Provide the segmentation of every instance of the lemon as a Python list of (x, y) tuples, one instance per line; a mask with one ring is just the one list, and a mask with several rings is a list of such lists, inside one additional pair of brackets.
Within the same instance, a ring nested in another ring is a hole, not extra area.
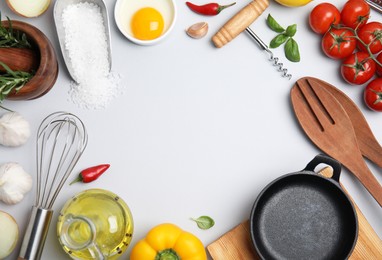
[(285, 6), (290, 7), (296, 7), (303, 6), (311, 2), (313, 0), (274, 0), (278, 3)]

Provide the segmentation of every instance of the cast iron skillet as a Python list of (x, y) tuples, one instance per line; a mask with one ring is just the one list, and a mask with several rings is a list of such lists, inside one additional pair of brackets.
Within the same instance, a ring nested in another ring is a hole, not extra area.
[[(341, 166), (338, 162), (331, 158), (323, 155), (317, 155), (302, 171), (284, 175), (270, 183), (260, 194), (254, 204), (250, 218), (251, 239), (260, 258), (265, 259), (348, 259), (356, 243), (358, 232), (358, 223), (355, 210), (351, 202), (339, 185)], [(329, 165), (334, 169), (332, 178), (322, 177), (313, 171), (321, 163)]]

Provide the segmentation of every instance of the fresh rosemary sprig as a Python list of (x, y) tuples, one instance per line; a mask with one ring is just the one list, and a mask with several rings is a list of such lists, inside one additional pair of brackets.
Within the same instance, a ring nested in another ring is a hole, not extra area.
[(0, 65), (7, 71), (3, 74), (0, 74), (0, 104), (12, 90), (18, 91), (34, 76), (33, 73), (26, 72), (22, 71), (14, 71), (7, 66), (7, 65), (0, 61)]
[[(8, 26), (7, 28), (2, 25), (2, 23), (0, 23), (0, 47), (2, 48), (6, 47), (27, 48), (31, 48), (31, 44), (28, 41), (26, 34), (21, 32), (17, 30), (13, 30), (12, 23), (8, 16), (7, 18), (8, 22)], [(1, 20), (1, 11), (0, 13), (0, 22)]]

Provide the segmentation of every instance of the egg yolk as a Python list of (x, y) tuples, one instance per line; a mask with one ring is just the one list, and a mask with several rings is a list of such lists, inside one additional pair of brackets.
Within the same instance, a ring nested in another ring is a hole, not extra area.
[(133, 16), (131, 22), (131, 26), (132, 32), (134, 37), (141, 40), (151, 40), (157, 38), (162, 34), (164, 26), (164, 20), (160, 12), (155, 9), (151, 7), (146, 7), (137, 11)]

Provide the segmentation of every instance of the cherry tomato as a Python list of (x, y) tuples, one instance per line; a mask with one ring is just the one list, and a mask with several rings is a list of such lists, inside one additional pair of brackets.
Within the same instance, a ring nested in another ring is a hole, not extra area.
[(329, 57), (335, 59), (342, 59), (347, 57), (351, 55), (354, 51), (356, 47), (356, 41), (354, 37), (353, 39), (354, 34), (351, 30), (343, 29), (339, 29), (331, 28), (323, 37), (321, 42), (321, 46), (324, 53)]
[[(365, 44), (369, 45), (370, 50), (374, 55), (382, 50), (382, 23), (378, 22), (370, 22), (361, 27), (361, 28), (358, 32), (358, 36)], [(362, 51), (368, 52), (367, 51), (367, 49), (362, 43), (358, 42), (357, 47)]]
[(345, 81), (351, 84), (358, 85), (364, 84), (372, 78), (376, 71), (376, 65), (374, 61), (370, 57), (368, 53), (362, 52), (356, 52), (343, 61), (341, 68), (341, 74)]
[[(382, 66), (381, 66), (377, 64), (377, 66), (376, 71), (379, 76), (382, 76)], [(379, 54), (378, 54), (377, 58), (376, 58), (378, 62), (382, 65), (382, 52)]]
[(364, 98), (365, 102), (369, 108), (375, 111), (377, 111), (382, 112), (382, 78), (377, 78), (373, 80), (366, 86), (366, 87), (364, 91)]
[(369, 18), (370, 12), (370, 8), (368, 4), (363, 0), (350, 0), (346, 2), (341, 11), (341, 22), (345, 25), (354, 29), (356, 28), (358, 29), (362, 27), (367, 21)]
[(309, 22), (311, 29), (315, 32), (319, 34), (323, 34), (328, 31), (331, 25), (334, 24), (339, 24), (341, 15), (339, 10), (333, 4), (324, 2), (314, 7), (309, 16)]

